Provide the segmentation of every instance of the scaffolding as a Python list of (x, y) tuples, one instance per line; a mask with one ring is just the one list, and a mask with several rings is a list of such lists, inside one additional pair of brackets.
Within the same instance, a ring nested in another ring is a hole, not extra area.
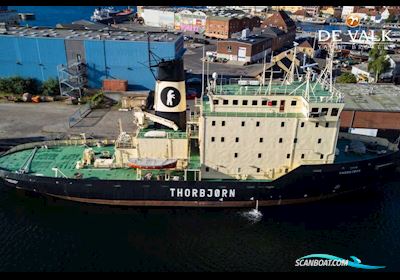
[(82, 92), (87, 83), (86, 66), (82, 61), (77, 61), (72, 63), (68, 63), (68, 65), (64, 65), (62, 64), (57, 66), (58, 76), (60, 91), (61, 95), (79, 98), (82, 96)]

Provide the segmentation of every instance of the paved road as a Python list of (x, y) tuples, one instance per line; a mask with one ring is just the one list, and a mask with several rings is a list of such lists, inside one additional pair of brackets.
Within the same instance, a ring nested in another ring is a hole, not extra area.
[[(100, 117), (95, 117), (95, 122), (89, 123), (93, 120), (85, 121), (84, 119), (83, 125), (78, 125), (72, 128), (68, 127), (68, 119), (78, 108), (77, 106), (67, 105), (60, 103), (41, 103), (37, 104), (15, 103), (2, 103), (0, 106), (0, 139), (4, 139), (30, 137), (46, 137), (50, 138), (61, 137), (65, 137), (69, 135), (77, 135), (81, 133), (85, 133), (89, 136), (108, 137), (114, 138), (119, 134), (118, 120), (120, 117), (125, 131), (130, 132), (134, 131), (132, 112), (120, 112), (114, 109), (107, 112), (101, 112)], [(96, 111), (92, 115), (98, 115)]]
[[(234, 77), (241, 77), (239, 76), (248, 77), (254, 77), (261, 73), (263, 68), (263, 64), (254, 64), (245, 66), (216, 63), (209, 63), (209, 70), (210, 76), (213, 72), (217, 72), (220, 75)], [(193, 48), (187, 47), (188, 51), (184, 56), (184, 60), (185, 70), (192, 74), (201, 75), (202, 71), (202, 63), (201, 59), (203, 55), (203, 48), (200, 44), (198, 48)], [(213, 44), (207, 45), (205, 47), (205, 51), (216, 51), (216, 45), (214, 40)], [(207, 69), (205, 67), (205, 72)], [(185, 45), (188, 46), (188, 44)]]

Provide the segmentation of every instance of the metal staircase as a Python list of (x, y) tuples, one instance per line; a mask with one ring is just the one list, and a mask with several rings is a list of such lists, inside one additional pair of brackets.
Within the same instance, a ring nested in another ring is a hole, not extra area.
[(68, 65), (64, 65), (62, 64), (57, 66), (58, 76), (61, 95), (73, 97), (77, 98), (82, 96), (82, 92), (87, 83), (86, 66), (82, 61), (76, 61), (72, 63), (68, 63)]

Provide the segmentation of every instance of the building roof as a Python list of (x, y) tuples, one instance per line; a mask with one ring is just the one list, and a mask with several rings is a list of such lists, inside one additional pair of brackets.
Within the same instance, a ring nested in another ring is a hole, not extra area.
[(256, 34), (260, 36), (276, 37), (280, 35), (284, 34), (284, 30), (283, 32), (281, 29), (274, 27), (267, 27), (265, 28), (255, 28), (253, 29), (253, 33)]
[(85, 20), (79, 20), (71, 23), (58, 23), (56, 26), (56, 28), (72, 29), (75, 30), (82, 29), (99, 30), (103, 29), (104, 30), (115, 30), (117, 29), (113, 27), (105, 24), (94, 22), (89, 21)]
[(271, 40), (272, 40), (272, 38), (268, 36), (264, 36), (252, 35), (250, 36), (249, 36), (245, 39), (237, 38), (233, 38), (222, 41), (217, 41), (217, 44), (219, 44), (222, 42), (238, 42), (240, 43), (254, 45), (264, 41)]
[(299, 44), (299, 47), (312, 48), (313, 48), (312, 45), (307, 41), (309, 40), (304, 40), (303, 42)]
[(388, 8), (388, 10), (389, 14), (395, 16), (399, 16), (400, 14), (400, 8)]
[(263, 21), (262, 26), (275, 27), (288, 29), (296, 26), (294, 21), (290, 18), (286, 12), (282, 10), (279, 10), (278, 13), (276, 13), (272, 15)]
[(353, 84), (341, 84), (337, 83), (334, 87), (344, 94), (345, 108), (347, 110), (374, 111), (393, 112), (400, 112), (400, 87), (393, 84), (359, 84), (361, 83)]
[(400, 54), (390, 54), (389, 57), (396, 63), (400, 63)]
[[(140, 32), (116, 30), (93, 30), (71, 29), (40, 27), (28, 27), (10, 26), (5, 33), (0, 33), (0, 36), (26, 37), (30, 38), (34, 37), (39, 38), (55, 38), (81, 40), (99, 40), (122, 41), (148, 41), (148, 36), (144, 32)], [(159, 33), (150, 34), (150, 41), (155, 42), (174, 42), (183, 34), (176, 32), (157, 32)]]
[(300, 10), (298, 10), (294, 13), (292, 14), (298, 16), (310, 17), (311, 16), (309, 13), (308, 14), (306, 10), (302, 9)]

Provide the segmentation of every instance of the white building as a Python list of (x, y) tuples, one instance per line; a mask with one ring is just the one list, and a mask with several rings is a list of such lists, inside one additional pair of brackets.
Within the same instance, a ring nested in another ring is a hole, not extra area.
[(354, 6), (343, 6), (342, 11), (342, 19), (346, 19), (346, 17), (350, 14), (354, 12)]
[(175, 27), (175, 11), (169, 8), (154, 7), (142, 7), (142, 9), (140, 15), (143, 19), (144, 20), (144, 24), (148, 26), (166, 28), (164, 29), (173, 30)]

